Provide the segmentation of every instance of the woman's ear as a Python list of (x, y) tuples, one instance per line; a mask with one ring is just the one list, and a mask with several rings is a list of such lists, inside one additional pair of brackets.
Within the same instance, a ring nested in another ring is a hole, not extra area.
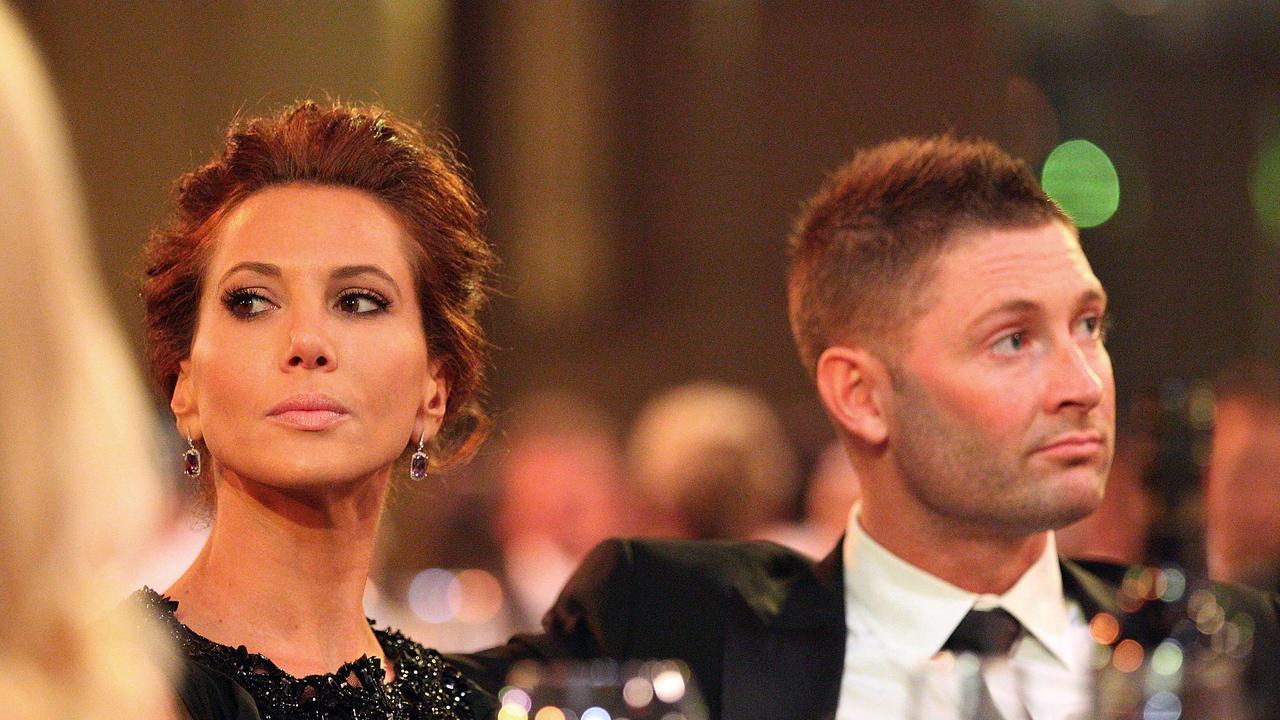
[(193, 380), (190, 373), (190, 360), (181, 360), (179, 364), (179, 374), (171, 398), (170, 407), (175, 417), (177, 428), (184, 438), (189, 436), (194, 440), (199, 440), (203, 437), (203, 433)]
[(432, 436), (437, 432), (442, 424), (447, 406), (449, 387), (448, 379), (442, 369), (442, 362), (431, 362), (423, 386), (423, 402), (419, 412), (419, 418), (420, 424), (415, 433), (414, 441), (423, 435)]
[(889, 387), (889, 376), (884, 363), (863, 348), (833, 346), (826, 349), (818, 359), (815, 376), (819, 394), (828, 413), (838, 425), (853, 437), (871, 445), (880, 445), (886, 441), (889, 429), (886, 394)]

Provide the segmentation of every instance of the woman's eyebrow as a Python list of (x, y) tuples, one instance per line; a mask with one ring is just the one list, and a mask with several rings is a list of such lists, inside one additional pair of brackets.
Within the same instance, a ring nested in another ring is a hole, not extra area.
[(336, 269), (331, 273), (331, 278), (337, 280), (342, 279), (346, 279), (365, 274), (372, 274), (388, 282), (395, 291), (398, 296), (400, 292), (400, 288), (391, 275), (377, 265), (355, 265), (343, 266)]
[(254, 261), (244, 261), (234, 265), (226, 271), (220, 280), (219, 285), (234, 273), (242, 270), (246, 270), (273, 277), (280, 277), (282, 273), (280, 267), (272, 264)]

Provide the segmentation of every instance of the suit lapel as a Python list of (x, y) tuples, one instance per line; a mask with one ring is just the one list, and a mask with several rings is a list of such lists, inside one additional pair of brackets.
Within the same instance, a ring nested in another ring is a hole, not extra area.
[[(1116, 593), (1124, 568), (1117, 565), (1098, 563), (1090, 563), (1090, 569), (1086, 569), (1080, 562), (1060, 558), (1064, 595), (1080, 603), (1086, 620), (1101, 612), (1105, 612), (1118, 616), (1121, 612), (1117, 604)], [(1103, 578), (1103, 574), (1113, 576)]]
[(729, 612), (726, 626), (721, 718), (725, 720), (790, 720), (833, 717), (836, 708), (843, 670), (846, 629), (844, 619), (842, 540), (827, 558), (797, 574), (778, 578), (768, 587), (755, 589)]

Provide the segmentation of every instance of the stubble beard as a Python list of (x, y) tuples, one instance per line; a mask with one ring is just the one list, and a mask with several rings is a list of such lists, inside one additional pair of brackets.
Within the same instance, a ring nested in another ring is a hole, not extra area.
[(894, 382), (898, 424), (896, 437), (891, 438), (894, 462), (909, 494), (937, 518), (970, 535), (1015, 538), (1061, 528), (1092, 513), (1100, 502), (1102, 485), (1109, 462), (1094, 471), (1100, 476), (1091, 488), (1036, 470), (1024, 447), (1002, 448), (983, 435), (978, 427), (947, 415), (926, 391), (903, 373), (895, 373)]

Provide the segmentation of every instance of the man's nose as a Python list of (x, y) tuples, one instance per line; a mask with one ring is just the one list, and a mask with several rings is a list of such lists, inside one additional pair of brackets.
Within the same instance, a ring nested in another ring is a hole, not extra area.
[[(1082, 347), (1077, 342), (1069, 342), (1059, 346), (1053, 354), (1045, 399), (1050, 411), (1056, 411), (1070, 407), (1077, 407), (1087, 410), (1097, 406), (1102, 400), (1106, 385), (1106, 363), (1097, 361), (1092, 351)], [(1106, 352), (1100, 348), (1096, 352)]]

